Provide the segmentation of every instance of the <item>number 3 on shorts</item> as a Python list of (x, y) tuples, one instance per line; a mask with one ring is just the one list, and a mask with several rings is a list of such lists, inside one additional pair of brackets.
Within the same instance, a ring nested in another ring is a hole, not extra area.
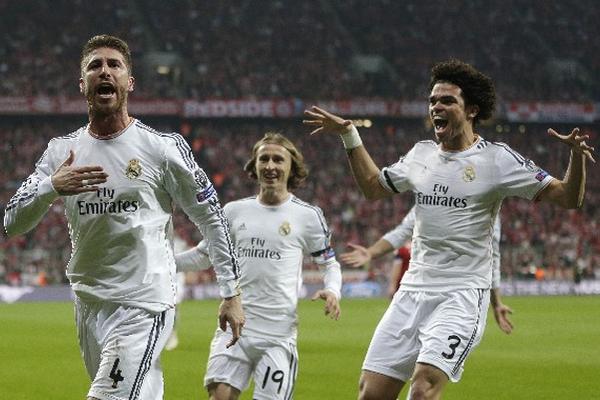
[(269, 378), (274, 382), (279, 384), (277, 391), (277, 394), (279, 394), (282, 387), (285, 375), (283, 371), (281, 370), (274, 370), (271, 375), (271, 367), (269, 366), (266, 371), (264, 377), (262, 384), (262, 388), (263, 390), (266, 386), (269, 380)]
[(460, 345), (461, 341), (460, 337), (456, 335), (451, 335), (447, 338), (450, 342), (449, 347), (451, 351), (451, 353), (442, 352), (442, 356), (447, 359), (449, 360), (453, 358), (455, 354), (456, 350), (456, 348)]

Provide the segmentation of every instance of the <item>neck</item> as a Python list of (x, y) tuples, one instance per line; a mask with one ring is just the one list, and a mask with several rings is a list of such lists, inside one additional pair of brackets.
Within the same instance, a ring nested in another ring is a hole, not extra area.
[(120, 112), (104, 115), (95, 113), (95, 114), (90, 113), (90, 121), (89, 128), (96, 136), (110, 136), (125, 129), (131, 122), (133, 118), (129, 116), (126, 109), (124, 109)]
[(464, 129), (461, 134), (456, 136), (448, 142), (442, 144), (442, 150), (447, 151), (460, 152), (468, 149), (474, 144), (478, 137), (478, 136), (473, 130), (471, 125), (470, 125)]
[(273, 188), (261, 188), (259, 194), (258, 198), (260, 203), (271, 206), (276, 205), (282, 204), (284, 202), (288, 199), (290, 194), (286, 188), (281, 189)]

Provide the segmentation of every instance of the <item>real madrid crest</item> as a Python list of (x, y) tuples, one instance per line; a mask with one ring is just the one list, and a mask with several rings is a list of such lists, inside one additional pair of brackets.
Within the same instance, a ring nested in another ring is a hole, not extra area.
[(472, 182), (475, 178), (475, 171), (473, 167), (471, 166), (467, 166), (464, 171), (463, 176), (463, 180), (466, 182)]
[(130, 179), (134, 179), (140, 177), (142, 172), (142, 168), (138, 159), (131, 159), (129, 162), (125, 172), (125, 176)]
[(286, 236), (290, 234), (291, 232), (291, 226), (289, 222), (286, 221), (282, 223), (279, 228), (279, 234), (283, 236)]

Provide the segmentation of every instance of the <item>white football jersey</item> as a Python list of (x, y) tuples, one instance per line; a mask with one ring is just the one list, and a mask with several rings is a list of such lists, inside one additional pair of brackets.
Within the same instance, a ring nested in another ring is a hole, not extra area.
[[(310, 254), (315, 263), (323, 265), (335, 260), (335, 255), (330, 246), (330, 233), (320, 208), (303, 202), (291, 194), (288, 200), (278, 206), (268, 206), (260, 203), (255, 196), (228, 203), (223, 207), (230, 224), (232, 237), (235, 243), (241, 270), (240, 286), (242, 290), (242, 301), (246, 319), (244, 330), (245, 335), (295, 340), (297, 333), (297, 316), (296, 311), (299, 293), (302, 283), (301, 273), (304, 255)], [(339, 295), (340, 287), (330, 289)]]
[(503, 199), (509, 195), (532, 199), (554, 178), (505, 144), (489, 142), (480, 137), (469, 149), (459, 152), (446, 152), (435, 142), (430, 140), (419, 142), (395, 164), (382, 169), (379, 178), (381, 184), (388, 190), (394, 192), (413, 191), (415, 198), (415, 225), (412, 242), (410, 266), (402, 281), (403, 290), (441, 291), (470, 288), (490, 288), (492, 276), (493, 225)]
[(73, 150), (75, 155), (73, 166), (100, 165), (108, 175), (108, 180), (95, 192), (63, 197), (72, 241), (72, 255), (67, 267), (67, 275), (76, 294), (86, 301), (108, 301), (159, 312), (174, 306), (175, 296), (175, 265), (172, 241), (172, 220), (173, 202), (177, 203), (201, 231), (210, 244), (209, 249), (211, 259), (217, 274), (222, 297), (235, 295), (239, 268), (227, 224), (214, 188), (204, 172), (199, 168), (187, 143), (180, 134), (159, 132), (134, 119), (131, 124), (119, 134), (109, 138), (95, 137), (86, 126), (69, 135), (51, 140), (46, 151), (36, 165), (35, 171), (23, 184), (7, 205), (5, 216), (5, 227), (9, 234), (25, 233), (36, 225), (58, 195), (52, 187), (50, 177), (69, 155), (69, 150)]

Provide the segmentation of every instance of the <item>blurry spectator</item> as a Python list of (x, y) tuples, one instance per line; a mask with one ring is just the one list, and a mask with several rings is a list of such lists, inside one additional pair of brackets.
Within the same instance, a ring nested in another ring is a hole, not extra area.
[[(352, 184), (352, 177), (344, 166), (345, 155), (333, 138), (324, 138), (318, 143), (306, 137), (306, 132), (295, 120), (245, 121), (188, 121), (189, 133), (186, 138), (191, 144), (197, 158), (214, 181), (219, 183), (223, 203), (252, 194), (255, 189), (242, 170), (246, 157), (245, 151), (267, 130), (285, 131), (299, 146), (305, 155), (311, 177), (297, 195), (319, 206), (328, 214), (330, 227), (334, 233), (336, 251), (341, 254), (345, 242), (373, 242), (398, 222), (398, 216), (406, 213), (413, 201), (409, 196), (396, 196), (388, 201), (369, 203), (363, 200)], [(502, 209), (502, 274), (505, 279), (521, 277), (522, 267), (543, 266), (546, 279), (573, 280), (575, 266), (580, 269), (582, 277), (593, 277), (600, 274), (600, 237), (597, 233), (600, 214), (600, 177), (595, 167), (588, 170), (588, 186), (585, 205), (581, 211), (559, 210), (541, 203), (533, 203), (507, 198)], [(8, 240), (5, 236), (0, 236), (0, 262), (4, 268), (2, 281), (22, 284), (21, 277), (32, 264), (35, 277), (44, 270), (48, 284), (66, 283), (64, 269), (70, 255), (69, 239), (62, 204), (55, 203), (37, 229), (28, 235)], [(80, 120), (40, 118), (29, 122), (4, 120), (0, 123), (0, 156), (4, 167), (0, 173), (0, 205), (3, 209), (10, 196), (28, 173), (28, 169), (42, 153), (50, 137), (80, 125)], [(431, 137), (420, 120), (376, 121), (372, 129), (364, 129), (363, 138), (379, 164), (394, 162), (395, 152), (420, 139)], [(503, 141), (522, 150), (522, 154), (540, 160), (540, 164), (553, 166), (552, 174), (563, 170), (568, 160), (552, 141), (545, 141), (544, 153), (540, 153), (534, 136), (544, 134), (544, 127), (530, 125), (526, 133), (497, 134), (489, 127), (482, 127), (482, 134), (491, 140)], [(188, 243), (200, 242), (199, 233), (183, 215), (175, 213), (174, 223), (179, 235)], [(372, 263), (374, 280), (386, 276), (385, 260)], [(164, 130), (177, 130), (181, 122), (153, 123)], [(214, 279), (210, 270), (195, 278), (204, 281)]]

